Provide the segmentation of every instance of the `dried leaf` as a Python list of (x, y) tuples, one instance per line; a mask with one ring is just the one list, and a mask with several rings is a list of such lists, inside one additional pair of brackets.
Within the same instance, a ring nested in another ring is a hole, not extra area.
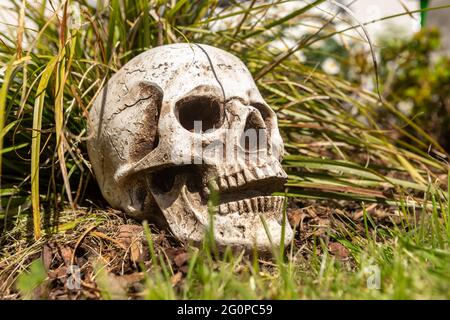
[(330, 253), (334, 255), (340, 259), (345, 259), (349, 257), (349, 250), (341, 244), (337, 242), (332, 242), (334, 243), (330, 243), (328, 247), (330, 252)]
[(43, 247), (41, 255), (44, 267), (47, 273), (49, 272), (50, 266), (52, 261), (53, 251), (49, 245), (47, 244), (46, 243)]
[(67, 246), (61, 246), (60, 249), (61, 255), (63, 259), (65, 264), (68, 266), (72, 265), (72, 254), (73, 252), (71, 248)]
[(173, 260), (176, 266), (179, 267), (183, 266), (187, 261), (189, 257), (188, 253), (184, 251), (176, 255)]
[(180, 272), (178, 272), (173, 276), (171, 278), (171, 282), (172, 286), (174, 286), (178, 284), (181, 280), (183, 276), (184, 275)]
[(144, 257), (143, 254), (143, 247), (141, 242), (136, 239), (132, 242), (130, 248), (130, 257), (133, 262), (142, 262)]

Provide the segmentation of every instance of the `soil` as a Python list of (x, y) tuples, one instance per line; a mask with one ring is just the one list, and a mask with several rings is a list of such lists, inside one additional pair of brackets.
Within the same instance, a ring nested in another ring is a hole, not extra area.
[[(126, 293), (126, 296), (117, 296), (121, 298), (141, 299), (144, 291), (145, 274), (152, 268), (148, 245), (142, 225), (113, 210), (105, 211), (91, 211), (86, 207), (75, 212), (68, 210), (60, 213), (60, 231), (37, 242), (32, 241), (23, 224), (18, 223), (15, 228), (2, 236), (0, 256), (0, 299), (16, 299), (20, 297), (16, 284), (18, 276), (29, 263), (41, 258), (48, 278), (33, 291), (33, 298), (46, 299), (101, 299), (101, 292), (98, 280), (106, 275), (112, 285), (111, 292)], [(293, 244), (294, 253), (308, 255), (315, 239), (323, 239), (327, 246), (328, 251), (338, 259), (352, 264), (352, 258), (348, 249), (339, 242), (345, 232), (351, 224), (353, 234), (365, 234), (363, 212), (359, 206), (348, 202), (328, 201), (324, 203), (317, 201), (291, 201), (287, 212), (289, 222), (296, 231), (296, 236)], [(173, 270), (172, 285), (176, 287), (181, 285), (188, 271), (189, 251), (185, 245), (177, 242), (166, 232), (152, 229), (152, 238), (157, 255), (164, 255), (170, 263)], [(367, 206), (366, 211), (374, 223), (385, 226), (400, 222), (400, 214), (376, 204)], [(81, 279), (80, 290), (72, 290), (70, 280), (78, 271)], [(80, 269), (71, 269), (72, 265)]]

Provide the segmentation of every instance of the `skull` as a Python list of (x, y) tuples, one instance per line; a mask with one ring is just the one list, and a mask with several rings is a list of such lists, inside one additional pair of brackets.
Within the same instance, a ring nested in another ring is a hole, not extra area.
[(265, 103), (246, 66), (236, 57), (222, 50), (210, 46), (197, 44), (174, 44), (154, 48), (135, 57), (113, 76), (97, 97), (90, 112), (90, 137), (88, 151), (93, 170), (103, 195), (110, 205), (138, 219), (146, 219), (168, 229), (181, 241), (201, 242), (207, 231), (211, 230), (218, 246), (267, 251), (273, 246), (286, 245), (292, 240), (293, 233), (288, 223), (282, 228), (284, 197), (271, 195), (281, 190), (287, 177), (280, 164), (284, 149), (274, 111)]

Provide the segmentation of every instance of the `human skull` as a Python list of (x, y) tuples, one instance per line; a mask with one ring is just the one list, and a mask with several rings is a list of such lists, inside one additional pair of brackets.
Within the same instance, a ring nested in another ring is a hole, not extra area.
[(181, 241), (201, 242), (207, 231), (211, 229), (218, 246), (268, 251), (272, 246), (287, 245), (292, 239), (294, 233), (287, 222), (282, 230), (284, 197), (270, 195), (282, 189), (287, 176), (280, 163), (284, 151), (275, 113), (265, 102), (246, 66), (236, 57), (222, 50), (210, 46), (197, 44), (174, 44), (154, 48), (135, 57), (114, 75), (98, 95), (90, 112), (90, 139), (87, 146), (93, 170), (103, 195), (110, 205), (138, 219), (146, 219), (168, 228)]

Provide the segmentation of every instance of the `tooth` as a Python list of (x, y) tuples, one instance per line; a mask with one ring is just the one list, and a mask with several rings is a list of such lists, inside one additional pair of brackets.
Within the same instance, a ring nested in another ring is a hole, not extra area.
[(276, 197), (275, 197), (270, 196), (266, 197), (266, 205), (271, 211), (276, 205), (277, 200)]
[(271, 165), (272, 169), (276, 172), (277, 172), (279, 171), (281, 166), (280, 165), (278, 162), (272, 162)]
[(283, 207), (285, 203), (285, 198), (283, 197), (279, 197), (279, 199), (281, 207)]
[(228, 188), (228, 186), (227, 182), (225, 178), (222, 177), (219, 179), (220, 189), (223, 190)]
[(282, 209), (284, 205), (284, 198), (282, 197), (278, 197), (278, 201), (279, 203), (280, 209)]
[(280, 162), (276, 162), (274, 163), (277, 168), (277, 170), (282, 171), (282, 169), (283, 171), (282, 166)]
[(245, 180), (243, 175), (241, 174), (243, 173), (238, 172), (236, 175), (237, 185), (240, 186), (245, 184)]
[(255, 180), (255, 178), (253, 174), (251, 173), (249, 169), (244, 169), (243, 173), (244, 173), (245, 178), (246, 182), (251, 182), (249, 181)]
[(252, 210), (253, 212), (251, 203), (250, 199), (245, 199), (244, 202), (245, 211), (248, 212), (252, 212)]
[(273, 209), (271, 209), (275, 212), (279, 212), (281, 207), (281, 203), (280, 198), (276, 197), (275, 197), (273, 205)]
[(287, 178), (287, 175), (282, 167), (280, 163), (275, 163), (273, 167), (274, 167), (275, 171), (276, 172), (278, 177), (285, 178)]
[(289, 177), (287, 176), (286, 172), (282, 169), (281, 169), (278, 174), (279, 176), (280, 177), (285, 179)]
[(266, 205), (268, 208), (268, 210), (272, 210), (274, 206), (274, 204), (271, 196), (267, 196), (269, 197), (266, 197)]
[(244, 203), (242, 200), (237, 202), (239, 207), (239, 211), (240, 213), (244, 212)]
[(260, 168), (256, 167), (255, 168), (255, 172), (258, 179), (263, 179), (265, 176), (263, 172)]
[(223, 204), (219, 206), (219, 214), (223, 215), (227, 215), (229, 213), (229, 209), (227, 204)]
[(255, 198), (251, 198), (251, 202), (252, 206), (254, 212), (258, 212), (259, 211), (258, 208), (258, 200), (256, 199), (258, 199), (256, 196)]
[(278, 172), (280, 169), (280, 164), (277, 162), (272, 162), (270, 165), (275, 172)]
[(237, 182), (235, 177), (233, 176), (229, 176), (228, 179), (228, 183), (230, 188), (233, 187), (237, 187)]
[(267, 166), (263, 168), (263, 170), (266, 176), (270, 177), (275, 176), (276, 176), (275, 171), (269, 166)]
[(239, 210), (237, 202), (232, 202), (228, 203), (228, 206), (231, 214), (232, 213), (237, 212)]
[(263, 210), (261, 211), (266, 212), (270, 211), (270, 202), (268, 198), (269, 197), (263, 197), (262, 200), (263, 206)]
[(264, 212), (264, 206), (263, 197), (259, 197), (257, 198), (258, 202), (258, 212), (262, 212), (260, 213)]

